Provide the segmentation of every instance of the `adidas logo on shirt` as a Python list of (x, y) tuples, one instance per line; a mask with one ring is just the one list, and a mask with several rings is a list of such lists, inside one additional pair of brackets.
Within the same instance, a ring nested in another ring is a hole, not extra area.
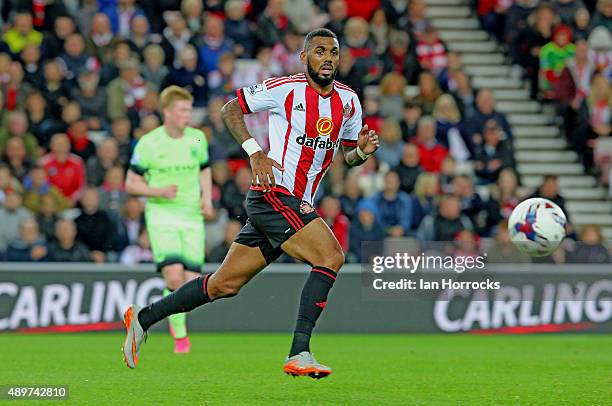
[(302, 103), (299, 103), (299, 104), (295, 106), (293, 110), (296, 111), (305, 112), (305, 108), (304, 108)]

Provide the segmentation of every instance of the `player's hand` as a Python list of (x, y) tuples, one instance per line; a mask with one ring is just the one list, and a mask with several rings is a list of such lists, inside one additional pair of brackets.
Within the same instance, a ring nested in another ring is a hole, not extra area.
[(379, 145), (378, 135), (374, 131), (369, 129), (367, 124), (363, 126), (358, 135), (358, 145), (363, 153), (368, 154), (374, 153), (378, 149)]
[(201, 199), (201, 212), (202, 214), (206, 219), (210, 219), (215, 217), (215, 211), (212, 202), (208, 199)]
[(280, 164), (269, 158), (263, 151), (258, 151), (250, 156), (250, 163), (252, 171), (252, 181), (253, 185), (258, 185), (262, 187), (263, 192), (267, 192), (277, 185), (275, 183), (275, 178), (271, 169), (274, 167), (283, 172), (284, 168)]
[(175, 199), (177, 195), (178, 188), (177, 185), (171, 185), (166, 187), (158, 189), (158, 197), (161, 197), (169, 199)]

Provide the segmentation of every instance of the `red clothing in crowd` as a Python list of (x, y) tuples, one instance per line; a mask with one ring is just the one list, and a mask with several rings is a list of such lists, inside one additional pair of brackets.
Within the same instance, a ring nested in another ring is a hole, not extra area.
[(441, 170), (441, 166), (443, 161), (449, 153), (448, 149), (443, 146), (437, 142), (429, 145), (421, 143), (414, 141), (419, 151), (420, 159), (420, 166), (427, 172), (439, 173)]
[(330, 223), (330, 219), (323, 217), (322, 213), (318, 210), (319, 215), (324, 219), (332, 231), (332, 232), (340, 244), (344, 252), (347, 252), (349, 247), (349, 241), (350, 221), (345, 215), (341, 213)]
[(57, 187), (65, 196), (74, 202), (78, 200), (86, 184), (85, 166), (81, 158), (74, 154), (69, 155), (65, 162), (59, 162), (51, 152), (41, 158), (40, 163), (47, 173), (50, 183)]
[(357, 1), (346, 1), (347, 9), (347, 13), (349, 17), (361, 17), (369, 21), (372, 15), (377, 8), (379, 8), (380, 0), (361, 0)]

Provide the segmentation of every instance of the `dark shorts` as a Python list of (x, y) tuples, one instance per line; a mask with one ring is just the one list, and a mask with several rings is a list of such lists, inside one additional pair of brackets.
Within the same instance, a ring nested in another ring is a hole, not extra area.
[(248, 192), (246, 200), (246, 207), (248, 219), (246, 224), (235, 238), (235, 242), (251, 247), (259, 247), (268, 264), (272, 262), (282, 254), (281, 244), (311, 221), (319, 217), (313, 207), (307, 202), (298, 199), (283, 188), (275, 188), (272, 192), (264, 193), (259, 190), (252, 189)]

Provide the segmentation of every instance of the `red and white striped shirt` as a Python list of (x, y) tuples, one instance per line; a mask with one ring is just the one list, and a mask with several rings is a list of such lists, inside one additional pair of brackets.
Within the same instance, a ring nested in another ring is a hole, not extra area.
[(284, 172), (273, 168), (276, 184), (281, 186), (298, 198), (312, 204), (317, 188), (337, 153), (339, 145), (357, 146), (357, 140), (362, 122), (362, 109), (356, 93), (347, 86), (335, 81), (332, 91), (326, 95), (321, 94), (308, 84), (304, 73), (295, 75), (268, 79), (259, 84), (237, 90), (237, 98), (244, 114), (269, 110), (269, 133), (270, 149), (268, 156), (282, 165)]

